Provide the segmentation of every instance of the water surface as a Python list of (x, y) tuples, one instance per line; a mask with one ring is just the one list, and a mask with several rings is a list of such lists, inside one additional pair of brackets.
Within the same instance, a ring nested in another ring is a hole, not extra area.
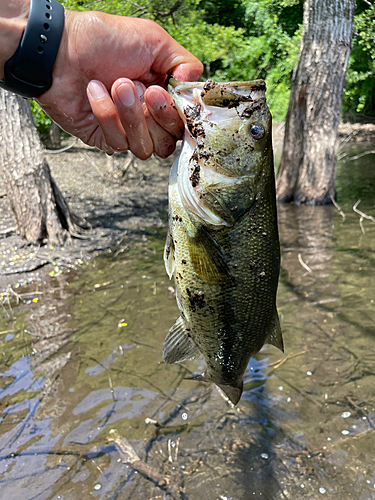
[[(80, 500), (88, 498), (141, 500), (159, 498), (243, 500), (251, 498), (285, 499), (350, 498), (362, 500), (375, 499), (375, 223), (363, 219), (351, 208), (361, 198), (358, 209), (375, 217), (375, 155), (370, 155), (340, 164), (337, 179), (338, 200), (345, 215), (344, 220), (335, 207), (279, 206), (282, 265), (278, 301), (286, 351), (284, 355), (273, 346), (265, 346), (247, 368), (244, 394), (237, 409), (231, 409), (213, 386), (185, 378), (203, 367), (202, 360), (170, 366), (160, 360), (164, 337), (178, 315), (171, 282), (166, 277), (162, 260), (165, 230), (150, 231), (143, 240), (130, 244), (130, 250), (115, 249), (76, 272), (52, 277), (23, 289), (20, 305), (4, 303), (0, 319), (0, 497), (13, 500), (50, 499)], [(160, 487), (123, 463), (113, 437), (126, 438), (142, 460), (156, 472), (170, 476), (173, 487)], [(359, 152), (351, 149), (349, 157)]]

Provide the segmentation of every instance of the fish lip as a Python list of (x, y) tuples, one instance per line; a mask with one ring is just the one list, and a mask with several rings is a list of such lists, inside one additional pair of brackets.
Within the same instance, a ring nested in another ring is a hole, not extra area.
[(168, 80), (167, 89), (179, 108), (179, 101), (186, 99), (194, 104), (199, 104), (204, 107), (208, 106), (231, 107), (237, 106), (239, 102), (257, 101), (265, 97), (266, 93), (266, 85), (264, 80), (258, 79), (259, 80), (224, 82), (215, 82), (210, 79), (204, 82), (190, 82), (180, 81), (170, 76)]
[(215, 82), (209, 79), (203, 82), (193, 82), (179, 81), (173, 77), (169, 77), (167, 83), (168, 89), (170, 86), (172, 91), (181, 90), (188, 90), (192, 88), (200, 88), (204, 89), (204, 87), (212, 83), (219, 86), (223, 88), (247, 90), (266, 90), (266, 86), (265, 81), (261, 79), (245, 81), (219, 82)]

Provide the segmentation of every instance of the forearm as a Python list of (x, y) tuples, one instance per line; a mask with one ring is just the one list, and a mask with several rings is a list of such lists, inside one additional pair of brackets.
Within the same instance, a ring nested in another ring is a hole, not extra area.
[(4, 66), (7, 60), (11, 58), (16, 51), (19, 45), (23, 31), (26, 27), (30, 4), (30, 0), (0, 0), (0, 79), (3, 79), (4, 75)]

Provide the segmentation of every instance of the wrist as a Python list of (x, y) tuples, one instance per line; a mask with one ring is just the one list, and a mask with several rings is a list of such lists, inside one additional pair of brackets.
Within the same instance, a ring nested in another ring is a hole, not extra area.
[(0, 1), (0, 81), (4, 76), (4, 66), (7, 60), (9, 60), (16, 51), (18, 47), (24, 30), (26, 26), (30, 7), (30, 0), (15, 0), (8, 2)]
[[(6, 60), (2, 67), (2, 77), (0, 81), (0, 86), (4, 89), (28, 98), (40, 96), (52, 86), (52, 72), (59, 48), (64, 27), (64, 7), (56, 0), (31, 0), (28, 18), (25, 29), (25, 19), (24, 15), (12, 19), (0, 18), (11, 37), (3, 48), (2, 61)], [(13, 55), (9, 56), (13, 50), (15, 41), (20, 42)]]
[(0, 18), (9, 18), (22, 17), (27, 18), (29, 13), (30, 7), (30, 0), (14, 0), (10, 1), (4, 1), (0, 2)]
[(27, 23), (27, 16), (18, 17), (10, 18), (0, 17), (0, 80), (4, 79), (4, 65), (13, 55), (16, 51), (19, 45), (22, 35)]

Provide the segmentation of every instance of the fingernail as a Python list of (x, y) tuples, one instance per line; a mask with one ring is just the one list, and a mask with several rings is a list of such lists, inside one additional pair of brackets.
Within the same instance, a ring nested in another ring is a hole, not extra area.
[(105, 88), (100, 82), (96, 81), (91, 81), (88, 85), (88, 90), (92, 98), (97, 100), (102, 98), (105, 97), (106, 93)]
[(167, 103), (166, 99), (162, 91), (156, 90), (158, 89), (153, 89), (152, 93), (148, 96), (148, 102), (151, 107), (156, 110), (160, 110), (166, 107)]
[(118, 87), (117, 92), (119, 98), (122, 104), (127, 107), (134, 105), (135, 101), (135, 97), (134, 93), (133, 88), (130, 83), (123, 83)]

